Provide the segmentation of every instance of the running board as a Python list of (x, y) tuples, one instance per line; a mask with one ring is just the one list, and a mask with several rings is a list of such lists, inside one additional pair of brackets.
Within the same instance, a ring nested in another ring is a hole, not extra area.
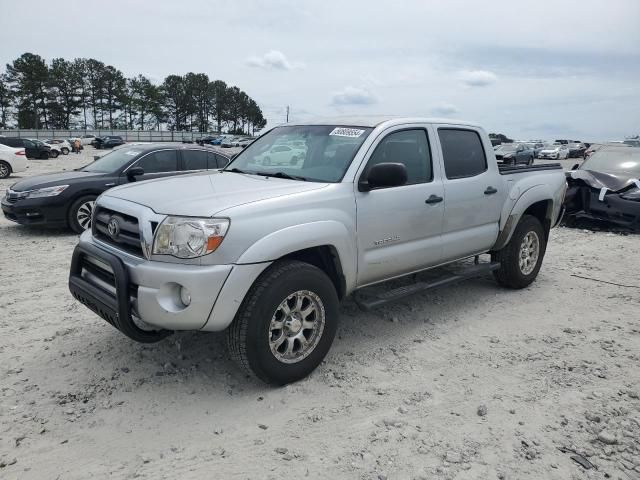
[(477, 263), (467, 267), (455, 273), (450, 272), (436, 279), (425, 281), (418, 281), (413, 284), (396, 288), (365, 299), (358, 291), (354, 296), (354, 300), (359, 306), (365, 310), (370, 310), (381, 306), (427, 290), (457, 283), (468, 279), (480, 277), (486, 275), (500, 267), (500, 262), (488, 262), (484, 263)]

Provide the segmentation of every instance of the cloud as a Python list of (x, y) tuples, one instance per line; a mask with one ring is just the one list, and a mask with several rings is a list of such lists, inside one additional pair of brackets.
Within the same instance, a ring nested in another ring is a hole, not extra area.
[(442, 116), (448, 116), (453, 115), (459, 113), (459, 109), (455, 106), (451, 104), (445, 103), (437, 106), (432, 109), (431, 112), (433, 115)]
[(340, 91), (333, 93), (331, 99), (331, 105), (337, 106), (354, 105), (369, 105), (377, 103), (377, 99), (368, 89), (350, 86), (348, 86)]
[(296, 68), (300, 68), (304, 65), (301, 63), (291, 63), (282, 52), (277, 50), (270, 50), (270, 51), (261, 56), (252, 56), (248, 58), (245, 63), (249, 66), (259, 68), (274, 70), (291, 70)]
[(473, 70), (469, 71), (465, 71), (460, 74), (460, 78), (463, 83), (464, 84), (469, 87), (484, 87), (492, 84), (496, 82), (498, 78), (494, 73), (489, 71), (483, 70)]

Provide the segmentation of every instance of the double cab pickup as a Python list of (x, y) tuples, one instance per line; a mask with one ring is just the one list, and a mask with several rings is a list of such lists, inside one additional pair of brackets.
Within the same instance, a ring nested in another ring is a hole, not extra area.
[[(351, 293), (365, 309), (423, 290), (491, 272), (501, 286), (522, 289), (534, 281), (542, 265), (550, 230), (559, 222), (567, 182), (558, 164), (514, 166), (498, 165), (486, 132), (475, 123), (421, 118), (366, 118), (283, 125), (270, 130), (242, 151), (223, 169), (129, 184), (107, 190), (96, 201), (90, 230), (83, 233), (73, 255), (69, 283), (73, 296), (133, 340), (141, 342), (157, 342), (176, 330), (227, 331), (229, 351), (239, 364), (267, 383), (284, 384), (301, 379), (314, 370), (328, 353), (338, 325), (340, 301)], [(466, 259), (476, 259), (456, 274), (387, 291), (376, 298), (362, 294), (371, 286)], [(267, 160), (273, 150), (291, 153), (291, 159)]]

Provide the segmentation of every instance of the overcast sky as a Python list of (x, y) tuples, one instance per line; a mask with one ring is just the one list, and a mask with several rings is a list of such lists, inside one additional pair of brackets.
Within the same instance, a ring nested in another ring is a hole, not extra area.
[(443, 1), (297, 0), (172, 0), (99, 2), (58, 0), (2, 0), (3, 21), (0, 30), (0, 61), (3, 66), (27, 50), (50, 60), (55, 57), (92, 57), (113, 65), (128, 75), (142, 73), (158, 83), (170, 73), (202, 72), (243, 89), (260, 104), (271, 126), (284, 122), (286, 105), (290, 105), (293, 121), (317, 116), (378, 114), (440, 116), (478, 121), (489, 131), (499, 131), (517, 138), (617, 139), (640, 132), (640, 0), (449, 0)]

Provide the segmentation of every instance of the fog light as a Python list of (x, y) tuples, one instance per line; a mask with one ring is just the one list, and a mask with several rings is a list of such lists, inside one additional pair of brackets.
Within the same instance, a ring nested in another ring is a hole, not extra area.
[(181, 301), (185, 306), (189, 306), (191, 302), (191, 295), (189, 291), (186, 287), (181, 287), (180, 290), (180, 297)]

